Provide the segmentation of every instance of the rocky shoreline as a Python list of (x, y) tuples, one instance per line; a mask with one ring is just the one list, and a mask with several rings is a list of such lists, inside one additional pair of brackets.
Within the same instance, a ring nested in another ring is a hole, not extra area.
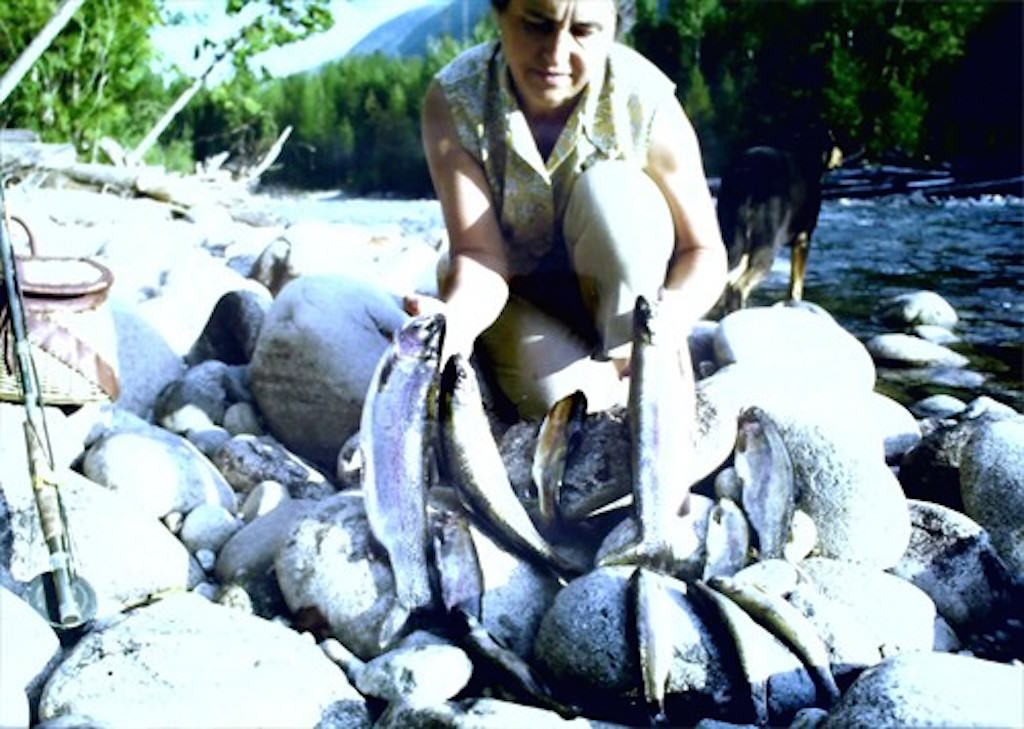
[[(443, 619), (427, 623), (386, 654), (370, 641), (394, 596), (394, 580), (366, 525), (355, 440), (366, 382), (403, 316), (392, 294), (416, 289), (430, 294), (444, 232), (315, 223), (282, 224), (247, 200), (228, 208), (213, 201), (188, 208), (79, 190), (12, 190), (7, 206), (30, 223), (42, 254), (96, 258), (115, 274), (109, 301), (117, 336), (121, 394), (113, 405), (47, 411), (79, 571), (97, 592), (98, 618), (83, 634), (58, 636), (22, 599), (25, 583), (48, 567), (26, 465), (21, 407), (0, 402), (0, 676), (0, 726), (383, 726), (642, 725), (648, 723), (629, 619), (629, 569), (599, 566), (567, 584), (508, 550), (478, 525), (472, 533), (483, 582), (481, 625), (542, 679), (560, 702), (580, 707), (576, 717), (541, 708), (503, 672), (461, 644)], [(877, 392), (878, 368), (901, 365), (954, 373), (965, 364), (947, 345), (956, 314), (936, 292), (909, 291), (878, 309), (893, 331), (861, 343), (816, 306), (750, 309), (697, 327), (689, 339), (698, 382), (697, 476), (689, 519), (701, 543), (692, 557), (698, 577), (710, 562), (736, 444), (738, 412), (756, 405), (778, 422), (812, 534), (793, 561), (744, 558), (733, 578), (786, 600), (816, 626), (842, 694), (835, 706), (823, 706), (800, 660), (772, 633), (739, 616), (727, 640), (689, 575), (665, 576), (661, 583), (673, 632), (666, 707), (670, 723), (708, 727), (757, 722), (791, 726), (1015, 725), (1024, 714), (1024, 632), (1020, 607), (1024, 558), (1024, 416), (987, 397), (966, 402), (942, 396), (903, 405)], [(615, 500), (630, 493), (624, 409), (588, 415), (580, 447), (567, 467), (561, 505), (578, 520), (562, 545), (592, 559), (628, 539), (636, 524)], [(529, 472), (539, 424), (496, 420), (491, 425), (513, 488), (529, 509), (537, 498)], [(451, 510), (443, 484), (434, 489), (433, 514)], [(372, 330), (360, 326), (370, 301), (383, 315)], [(758, 681), (764, 684), (765, 715), (750, 708)]]

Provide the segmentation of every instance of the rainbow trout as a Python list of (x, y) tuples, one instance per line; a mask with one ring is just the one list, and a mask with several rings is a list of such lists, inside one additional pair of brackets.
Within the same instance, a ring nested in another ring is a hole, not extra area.
[(554, 404), (545, 417), (539, 430), (530, 474), (537, 489), (541, 529), (550, 530), (557, 526), (559, 498), (565, 472), (567, 456), (576, 439), (580, 436), (587, 410), (587, 399), (582, 391), (577, 390)]
[(679, 336), (664, 330), (671, 324), (642, 296), (638, 296), (635, 306), (628, 406), (632, 453), (632, 481), (634, 508), (639, 523), (640, 541), (621, 552), (606, 556), (601, 563), (606, 565), (639, 564), (655, 569), (671, 570), (689, 554), (676, 554), (680, 538), (672, 532), (684, 528), (676, 516), (689, 513), (689, 490), (694, 459), (692, 437), (695, 419), (695, 395), (693, 375), (688, 352), (678, 346)]
[(485, 527), (497, 533), (502, 540), (525, 555), (553, 569), (563, 576), (581, 574), (583, 566), (573, 564), (558, 554), (537, 530), (511, 485), (497, 446), (492, 436), (475, 375), (463, 355), (452, 355), (441, 374), (440, 397), (441, 463), (463, 501), (483, 522)]
[(795, 507), (795, 481), (790, 457), (777, 426), (763, 410), (757, 407), (749, 407), (740, 412), (734, 460), (735, 473), (742, 484), (741, 502), (745, 514), (757, 536), (760, 559), (784, 558), (784, 549), (789, 538)]
[(662, 723), (666, 720), (665, 711), (665, 700), (668, 682), (674, 658), (674, 622), (678, 617), (673, 600), (663, 583), (666, 577), (639, 566), (630, 577), (628, 590), (632, 600), (635, 621), (638, 653), (645, 699), (654, 723)]
[(758, 587), (725, 577), (713, 577), (708, 580), (709, 586), (734, 602), (748, 614), (752, 619), (786, 644), (803, 663), (817, 687), (820, 699), (824, 701), (826, 708), (831, 708), (841, 695), (833, 677), (827, 648), (812, 622), (796, 608), (780, 596), (774, 595)]
[(436, 393), (437, 374), (445, 324), (443, 315), (413, 317), (398, 331), (382, 357), (370, 382), (361, 417), (360, 446), (363, 460), (362, 483), (368, 520), (372, 535), (387, 553), (394, 579), (396, 596), (392, 607), (381, 626), (379, 641), (383, 649), (401, 634), (410, 615), (417, 610), (430, 606), (433, 601), (429, 570), (426, 495), (430, 473), (430, 414)]

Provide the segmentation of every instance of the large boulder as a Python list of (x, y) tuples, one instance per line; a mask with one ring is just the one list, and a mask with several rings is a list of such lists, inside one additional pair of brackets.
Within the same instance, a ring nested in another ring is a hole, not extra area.
[(853, 614), (873, 635), (869, 645), (880, 650), (883, 656), (910, 651), (929, 651), (933, 649), (934, 637), (935, 607), (928, 595), (912, 584), (890, 574), (861, 565), (821, 558), (810, 558), (801, 562), (799, 567), (821, 593)]
[(1024, 669), (1019, 665), (1007, 665), (959, 655), (922, 652), (891, 657), (860, 675), (822, 724), (821, 729), (871, 728), (885, 726), (1019, 727), (1024, 713)]
[(735, 311), (723, 318), (715, 335), (715, 352), (718, 365), (725, 366), (730, 364), (753, 365), (768, 377), (804, 386), (814, 383), (824, 383), (833, 388), (863, 392), (871, 391), (875, 383), (875, 369), (870, 356), (858, 340), (827, 315), (802, 308), (784, 307), (754, 308)]
[(987, 619), (1008, 596), (1012, 577), (991, 544), (989, 536), (978, 524), (962, 513), (930, 502), (911, 500), (909, 504), (913, 529), (908, 549), (891, 571), (926, 592), (935, 604), (939, 614), (957, 629), (974, 626)]
[(393, 334), (407, 318), (396, 297), (375, 286), (341, 276), (302, 276), (284, 287), (268, 311), (251, 362), (252, 391), (271, 432), (292, 451), (333, 468), (342, 443), (358, 429), (361, 411), (370, 379)]
[(1016, 417), (981, 422), (963, 449), (960, 477), (961, 494), (966, 513), (988, 531), (995, 546), (1015, 574), (1024, 574), (1024, 418)]
[[(72, 537), (78, 572), (96, 592), (99, 617), (112, 615), (153, 595), (171, 590), (182, 590), (195, 584), (198, 569), (185, 548), (157, 519), (144, 514), (130, 501), (70, 470), (62, 470), (57, 473), (62, 501), (67, 517), (68, 530)], [(10, 512), (8, 525), (0, 524), (0, 535), (8, 528), (13, 536), (9, 554), (0, 546), (0, 560), (7, 564), (16, 580), (27, 581), (50, 568), (49, 553), (44, 542), (30, 485), (4, 481), (4, 493)]]
[(46, 683), (38, 712), (43, 721), (65, 714), (84, 714), (100, 724), (140, 727), (192, 727), (231, 726), (288, 727), (316, 725), (329, 708), (341, 702), (363, 704), (362, 698), (313, 642), (280, 625), (211, 603), (192, 593), (169, 597), (137, 610), (83, 638)]
[(889, 324), (897, 326), (929, 325), (952, 329), (958, 321), (958, 316), (954, 308), (940, 295), (932, 291), (921, 290), (902, 293), (881, 301), (877, 308), (877, 313), (881, 320)]
[(818, 551), (822, 556), (874, 565), (884, 569), (895, 564), (906, 548), (910, 535), (910, 522), (905, 498), (897, 480), (885, 463), (883, 439), (870, 415), (871, 407), (869, 398), (826, 400), (784, 400), (764, 398), (761, 404), (778, 425), (791, 460), (799, 496), (796, 506), (812, 517), (818, 532)]
[(236, 497), (228, 483), (208, 459), (186, 439), (158, 427), (142, 431), (124, 431), (108, 433), (91, 444), (84, 457), (83, 472), (91, 479), (137, 505), (143, 513), (159, 519), (171, 512), (185, 513), (203, 503), (218, 504), (233, 512), (236, 506)]

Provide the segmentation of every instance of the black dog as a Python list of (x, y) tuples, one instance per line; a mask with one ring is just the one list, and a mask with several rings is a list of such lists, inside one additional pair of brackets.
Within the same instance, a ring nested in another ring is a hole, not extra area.
[(769, 271), (780, 246), (792, 246), (790, 287), (788, 295), (790, 299), (802, 299), (804, 277), (811, 236), (816, 226), (821, 206), (821, 179), (826, 169), (839, 165), (839, 152), (828, 133), (826, 140), (819, 138), (809, 144), (794, 144), (791, 151), (771, 146), (754, 146), (743, 151), (722, 175), (717, 202), (717, 216), (728, 254), (729, 276), (723, 299), (724, 313), (744, 307), (751, 292)]

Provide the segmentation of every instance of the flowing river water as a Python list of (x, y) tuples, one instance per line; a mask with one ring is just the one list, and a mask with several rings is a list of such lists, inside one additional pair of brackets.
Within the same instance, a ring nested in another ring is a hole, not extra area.
[[(804, 298), (822, 306), (861, 341), (889, 330), (875, 316), (880, 301), (896, 294), (923, 289), (937, 292), (955, 308), (960, 318), (955, 331), (963, 340), (952, 347), (969, 357), (976, 381), (969, 385), (960, 380), (906, 377), (905, 373), (880, 371), (880, 389), (906, 404), (931, 394), (945, 392), (967, 400), (984, 393), (1024, 411), (1024, 210), (1024, 198), (995, 196), (935, 199), (916, 194), (863, 199), (825, 200), (812, 242)], [(302, 219), (383, 227), (436, 240), (444, 227), (437, 201), (354, 198), (320, 194), (277, 198), (276, 211), (292, 222)], [(784, 297), (788, 283), (788, 253), (780, 254), (771, 273), (751, 297), (751, 305), (769, 304)]]

